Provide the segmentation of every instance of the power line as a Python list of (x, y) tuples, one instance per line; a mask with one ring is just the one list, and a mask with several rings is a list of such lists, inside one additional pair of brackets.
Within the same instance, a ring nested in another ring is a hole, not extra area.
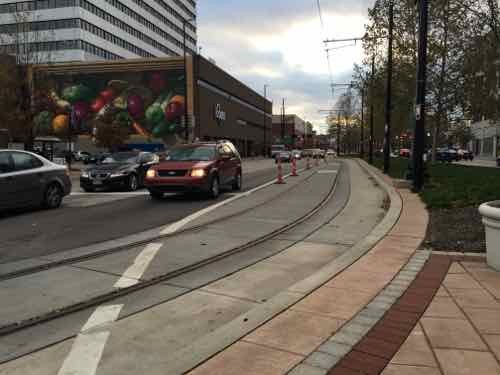
[[(316, 3), (318, 11), (322, 31), (325, 37), (327, 37), (327, 35), (322, 11), (321, 4), (320, 0), (317, 0)], [(330, 84), (333, 84), (333, 79), (332, 66), (329, 51), (330, 50), (326, 49), (325, 50), (327, 61), (329, 74)], [(331, 96), (332, 94), (332, 101), (334, 98), (334, 91), (332, 86)]]
[(323, 19), (321, 6), (320, 1), (321, 0), (317, 0), (317, 4), (318, 10), (321, 26), (323, 30), (324, 34), (325, 32), (325, 28)]

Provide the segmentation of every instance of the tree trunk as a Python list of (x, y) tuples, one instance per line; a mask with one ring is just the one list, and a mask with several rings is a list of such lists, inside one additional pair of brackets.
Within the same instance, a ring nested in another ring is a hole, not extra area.
[(437, 146), (443, 113), (443, 100), (445, 80), (446, 68), (447, 63), (448, 43), (449, 12), (449, 0), (447, 0), (445, 3), (443, 26), (443, 50), (441, 62), (439, 83), (438, 104), (437, 112), (436, 121), (433, 133), (432, 154), (432, 163), (436, 163), (436, 156)]

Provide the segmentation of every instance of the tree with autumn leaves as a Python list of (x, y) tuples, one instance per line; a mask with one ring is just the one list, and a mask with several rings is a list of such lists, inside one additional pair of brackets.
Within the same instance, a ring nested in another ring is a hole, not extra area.
[[(461, 137), (449, 137), (450, 133), (457, 129), (463, 129), (458, 124), (485, 118), (495, 121), (500, 119), (499, 73), (500, 69), (500, 21), (497, 2), (489, 0), (434, 0), (430, 2), (429, 21), (427, 86), (428, 130), (432, 136), (428, 140), (435, 148), (446, 144), (454, 139), (465, 139)], [(354, 82), (356, 86), (365, 88), (367, 100), (365, 118), (368, 118), (370, 104), (373, 99), (375, 124), (375, 141), (382, 141), (384, 134), (384, 109), (387, 63), (386, 57), (389, 1), (394, 2), (394, 14), (393, 103), (392, 114), (393, 134), (398, 135), (412, 131), (414, 122), (414, 104), (416, 88), (417, 49), (418, 39), (418, 14), (414, 1), (400, 0), (377, 0), (369, 12), (369, 23), (366, 27), (366, 37), (363, 42), (365, 56), (362, 64), (355, 66)], [(371, 62), (375, 58), (375, 76), (371, 87)]]

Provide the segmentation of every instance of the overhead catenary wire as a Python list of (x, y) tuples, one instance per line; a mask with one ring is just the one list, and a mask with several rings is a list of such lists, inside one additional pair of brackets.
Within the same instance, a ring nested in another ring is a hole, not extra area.
[[(325, 48), (325, 51), (327, 60), (329, 75), (332, 100), (334, 99), (334, 86), (332, 86), (334, 82), (333, 77), (331, 61), (329, 51), (329, 49)], [(319, 18), (322, 30), (323, 33), (326, 38), (327, 36), (322, 9), (320, 0), (316, 0), (316, 3), (318, 11)]]

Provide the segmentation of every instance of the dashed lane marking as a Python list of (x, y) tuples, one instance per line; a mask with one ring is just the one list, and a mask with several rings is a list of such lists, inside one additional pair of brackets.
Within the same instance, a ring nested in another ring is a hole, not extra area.
[(150, 263), (159, 251), (163, 244), (161, 243), (151, 243), (146, 246), (137, 257), (132, 265), (123, 273), (122, 277), (118, 280), (114, 286), (116, 288), (126, 288), (131, 286), (137, 284), (147, 268)]

